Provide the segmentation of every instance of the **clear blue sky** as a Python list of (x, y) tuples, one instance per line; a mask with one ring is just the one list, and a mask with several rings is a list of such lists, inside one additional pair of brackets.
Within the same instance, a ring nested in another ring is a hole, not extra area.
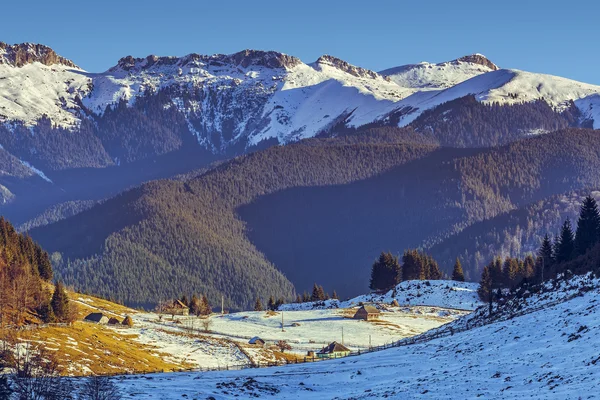
[(88, 71), (101, 72), (114, 65), (120, 57), (127, 55), (142, 57), (149, 54), (168, 55), (231, 53), (247, 48), (282, 51), (310, 63), (323, 54), (331, 54), (354, 64), (375, 70), (422, 61), (439, 62), (476, 52), (483, 53), (499, 66), (558, 75), (600, 85), (600, 2), (594, 1), (442, 1), (285, 1), (199, 1), (176, 0), (172, 1), (98, 1), (90, 0), (39, 1), (7, 1), (1, 6), (0, 40), (8, 43), (35, 42), (47, 44)]

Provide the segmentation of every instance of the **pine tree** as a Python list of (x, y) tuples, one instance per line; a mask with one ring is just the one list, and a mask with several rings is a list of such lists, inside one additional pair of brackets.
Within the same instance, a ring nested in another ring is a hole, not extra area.
[(268, 308), (269, 310), (274, 311), (275, 309), (275, 304), (276, 304), (274, 296), (271, 295), (268, 301)]
[(208, 299), (206, 295), (202, 295), (202, 297), (200, 301), (200, 309), (201, 315), (209, 315), (212, 313), (212, 309), (209, 303)]
[(338, 300), (338, 296), (335, 290), (333, 290), (332, 299)]
[(462, 282), (464, 282), (465, 278), (464, 279), (464, 274), (461, 263), (458, 257), (457, 256), (456, 261), (453, 270), (452, 276), (452, 280)]
[(263, 306), (261, 301), (259, 297), (257, 297), (256, 300), (254, 308), (254, 311), (263, 311)]
[(587, 196), (581, 205), (579, 218), (577, 224), (575, 240), (575, 247), (577, 254), (581, 255), (585, 253), (600, 241), (600, 215), (597, 204), (594, 198), (590, 196)]
[(555, 253), (556, 262), (560, 263), (570, 261), (573, 257), (575, 253), (575, 247), (574, 236), (570, 221), (569, 219), (566, 219), (562, 226), (560, 235), (557, 244), (556, 255)]
[(70, 316), (70, 308), (69, 299), (63, 284), (59, 281), (56, 285), (51, 301), (51, 307), (57, 320), (63, 322), (68, 320)]
[(382, 252), (379, 257), (372, 266), (370, 284), (369, 286), (371, 290), (378, 291), (383, 291), (388, 290), (395, 286), (400, 280), (401, 270), (398, 258), (389, 253)]
[(427, 275), (426, 279), (433, 280), (438, 280), (442, 279), (443, 276), (441, 271), (440, 271), (438, 263), (431, 256), (427, 256), (426, 259), (428, 275)]
[(51, 302), (45, 294), (44, 298), (38, 308), (38, 313), (40, 317), (44, 323), (52, 323), (56, 322), (56, 317), (53, 311), (52, 307)]
[(305, 291), (304, 290), (302, 297), (302, 302), (304, 303), (312, 301), (310, 299), (310, 298), (309, 294)]
[(481, 278), (480, 284), (478, 290), (478, 294), (481, 300), (485, 302), (489, 301), (490, 296), (493, 289), (492, 275), (490, 265), (484, 267)]

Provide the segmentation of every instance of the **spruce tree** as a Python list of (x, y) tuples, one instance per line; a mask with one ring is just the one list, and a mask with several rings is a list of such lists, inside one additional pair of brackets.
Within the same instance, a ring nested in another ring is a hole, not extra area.
[(464, 274), (461, 263), (458, 257), (457, 256), (454, 266), (452, 276), (452, 280), (462, 282), (464, 282), (465, 278), (464, 279)]
[(257, 297), (254, 308), (254, 311), (263, 311), (263, 306), (261, 301), (259, 297)]
[(484, 267), (481, 278), (480, 283), (478, 290), (478, 294), (481, 300), (485, 302), (489, 301), (490, 296), (493, 289), (493, 283), (492, 279), (491, 266), (489, 265)]
[(335, 290), (333, 290), (332, 299), (338, 300), (338, 296)]
[(598, 244), (600, 231), (600, 215), (597, 204), (594, 198), (590, 196), (587, 196), (581, 205), (579, 218), (577, 224), (575, 240), (575, 248), (578, 255), (584, 254), (596, 244)]
[(442, 279), (443, 276), (438, 264), (431, 256), (426, 256), (425, 258), (427, 266), (427, 268), (426, 269), (428, 273), (426, 279), (433, 280), (438, 280)]
[(422, 266), (420, 261), (419, 256), (416, 250), (406, 250), (403, 255), (402, 260), (402, 281), (413, 280), (418, 280), (422, 278)]
[(202, 297), (200, 301), (200, 311), (202, 315), (209, 315), (212, 313), (212, 309), (209, 303), (208, 299), (206, 295), (202, 295)]
[(570, 261), (573, 257), (575, 253), (575, 245), (574, 236), (570, 221), (568, 218), (567, 220), (563, 223), (558, 241), (555, 257), (556, 257), (556, 262), (560, 263)]
[(63, 284), (59, 281), (56, 285), (51, 301), (51, 307), (54, 314), (57, 320), (63, 322), (68, 320), (70, 315), (69, 303), (69, 299)]
[(275, 309), (275, 306), (276, 302), (274, 296), (271, 295), (269, 298), (268, 303), (268, 309), (272, 311), (276, 310)]
[(385, 291), (390, 289), (396, 285), (400, 280), (401, 270), (398, 258), (389, 253), (382, 252), (379, 257), (372, 266), (370, 283), (369, 288), (375, 291)]

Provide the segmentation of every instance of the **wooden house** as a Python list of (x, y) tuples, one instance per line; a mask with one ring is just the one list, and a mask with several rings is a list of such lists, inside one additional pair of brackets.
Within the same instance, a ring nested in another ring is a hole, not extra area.
[(336, 358), (348, 356), (351, 352), (350, 349), (339, 343), (334, 341), (327, 346), (320, 350), (317, 354), (317, 358)]
[(367, 305), (364, 305), (358, 309), (355, 314), (353, 318), (356, 319), (366, 320), (366, 321), (378, 319), (378, 318), (380, 314), (380, 310), (379, 310), (375, 307)]

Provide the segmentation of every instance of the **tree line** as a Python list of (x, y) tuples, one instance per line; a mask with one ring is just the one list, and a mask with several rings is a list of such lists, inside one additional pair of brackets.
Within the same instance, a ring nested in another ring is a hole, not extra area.
[(49, 256), (30, 236), (16, 232), (15, 228), (4, 218), (0, 216), (0, 327), (11, 326), (18, 326), (35, 321), (32, 317), (37, 317), (44, 322), (69, 322), (73, 320), (75, 309), (70, 303), (67, 293), (63, 285), (59, 281), (52, 292), (50, 283), (53, 277), (53, 271)]
[[(369, 287), (371, 290), (380, 292), (389, 290), (393, 288), (402, 281), (413, 280), (439, 280), (444, 278), (444, 274), (442, 273), (436, 260), (430, 255), (416, 249), (410, 249), (404, 251), (402, 258), (402, 264), (400, 264), (398, 257), (389, 252), (382, 252), (379, 257), (373, 264), (371, 268), (371, 275)], [(457, 281), (464, 281), (465, 279), (460, 260), (457, 258), (453, 268), (451, 279)]]
[(568, 218), (564, 221), (559, 232), (555, 236), (553, 240), (549, 234), (545, 235), (535, 258), (531, 255), (526, 256), (523, 260), (507, 257), (503, 262), (499, 257), (489, 263), (483, 270), (478, 292), (481, 299), (487, 301), (491, 298), (494, 290), (504, 288), (514, 288), (526, 282), (542, 282), (559, 272), (559, 266), (572, 261), (578, 257), (586, 254), (600, 242), (600, 214), (596, 200), (591, 196), (586, 196), (581, 205), (575, 232)]

